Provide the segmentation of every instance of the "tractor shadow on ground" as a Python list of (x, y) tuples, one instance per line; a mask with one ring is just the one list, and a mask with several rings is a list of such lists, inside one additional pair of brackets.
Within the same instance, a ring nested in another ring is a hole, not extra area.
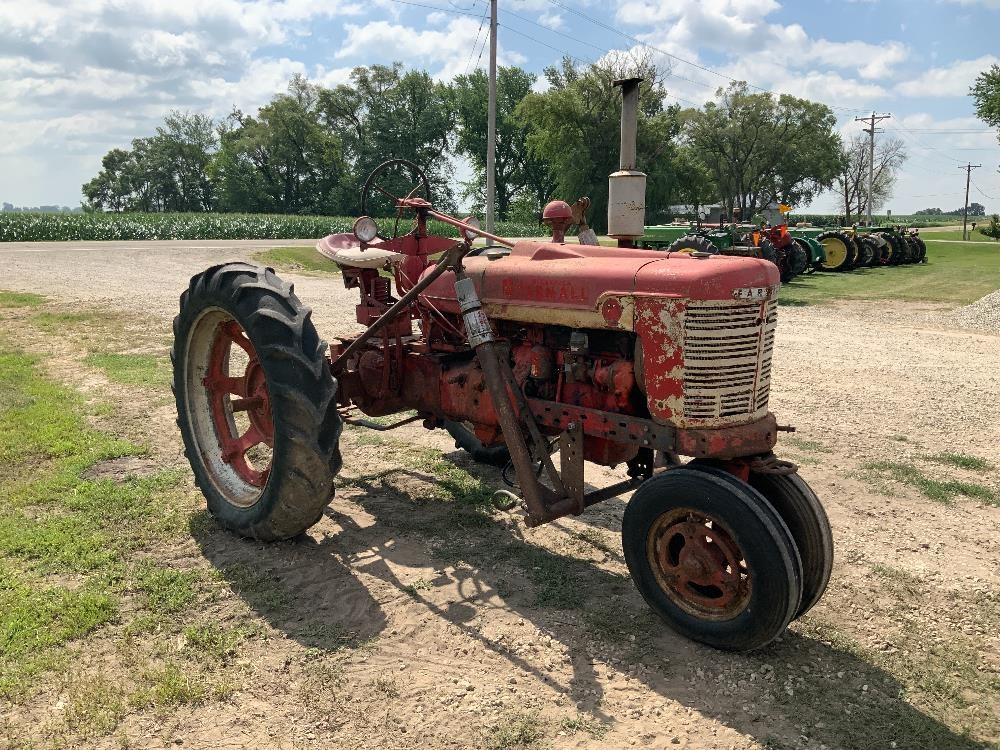
[[(610, 725), (615, 719), (605, 703), (611, 696), (624, 703), (635, 699), (635, 683), (772, 747), (801, 746), (808, 735), (808, 746), (867, 749), (876, 747), (973, 749), (981, 747), (901, 700), (901, 684), (890, 674), (845, 649), (804, 634), (810, 628), (808, 617), (770, 646), (749, 654), (731, 654), (700, 646), (666, 630), (641, 599), (629, 579), (592, 561), (550, 550), (534, 542), (515, 517), (478, 507), (424, 498), (410, 490), (411, 482), (441, 483), (438, 478), (410, 469), (392, 469), (348, 479), (327, 516), (340, 530), (318, 541), (308, 537), (267, 546), (240, 540), (215, 527), (197, 538), (205, 554), (249, 605), (270, 623), (307, 647), (334, 650), (378, 634), (386, 625), (385, 613), (351, 569), (373, 577), (457, 628), (468, 638), (508, 660), (512, 666), (573, 700), (577, 708)], [(568, 649), (552, 674), (539, 667), (539, 658), (519, 652), (509, 640), (489, 637), (474, 621), (481, 610), (499, 607), (523, 619)], [(273, 596), (231, 574), (248, 565), (299, 606), (275, 606)], [(407, 586), (393, 571), (394, 566), (434, 568), (437, 575), (426, 591)], [(631, 675), (610, 682), (606, 665)], [(643, 736), (650, 743), (661, 735)]]
[(381, 606), (354, 574), (350, 566), (331, 553), (327, 538), (319, 541), (305, 534), (287, 542), (263, 543), (241, 537), (219, 526), (206, 510), (195, 515), (190, 525), (192, 535), (207, 560), (213, 565), (235, 594), (275, 628), (307, 647), (330, 652), (349, 646), (356, 646), (379, 635), (386, 626), (387, 618)]

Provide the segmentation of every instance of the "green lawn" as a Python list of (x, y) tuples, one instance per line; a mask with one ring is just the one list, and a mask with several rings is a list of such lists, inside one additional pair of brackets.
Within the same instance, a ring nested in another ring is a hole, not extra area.
[(841, 299), (868, 300), (894, 300), (950, 303), (958, 305), (970, 303), (1000, 288), (1000, 247), (991, 244), (973, 245), (959, 243), (935, 242), (928, 247), (928, 263), (924, 264), (859, 269), (845, 273), (821, 272), (797, 277), (782, 287), (779, 300), (781, 304), (792, 305), (812, 304)]
[[(925, 240), (941, 240), (962, 241), (962, 234), (961, 230), (948, 230), (944, 231), (932, 230), (921, 230), (919, 234)], [(970, 226), (968, 233), (968, 240), (978, 242), (998, 242), (982, 234), (979, 229), (972, 231)]]
[(339, 273), (339, 268), (334, 262), (323, 256), (312, 246), (294, 246), (290, 247), (279, 247), (255, 253), (253, 257), (254, 261), (273, 267), (277, 272), (284, 272), (303, 273), (309, 275), (317, 273)]

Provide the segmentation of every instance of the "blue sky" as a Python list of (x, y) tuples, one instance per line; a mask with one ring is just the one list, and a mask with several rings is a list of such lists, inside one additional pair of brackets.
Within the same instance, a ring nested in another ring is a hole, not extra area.
[[(486, 63), (485, 0), (110, 0), (0, 0), (0, 200), (20, 205), (80, 203), (80, 185), (96, 173), (103, 153), (151, 131), (170, 108), (223, 115), (236, 106), (249, 111), (265, 102), (296, 72), (329, 86), (345, 80), (353, 66), (398, 61), (428, 70), (442, 81)], [(732, 79), (825, 102), (833, 107), (845, 138), (861, 130), (853, 118), (873, 110), (892, 113), (883, 136), (903, 139), (910, 155), (888, 207), (900, 214), (933, 205), (947, 210), (963, 204), (965, 162), (984, 165), (974, 172), (971, 199), (1000, 212), (1000, 149), (995, 134), (975, 118), (968, 88), (977, 73), (1000, 60), (1000, 0), (856, 1), (778, 2), (774, 0), (701, 0), (695, 3), (658, 0), (500, 0), (500, 56), (502, 64), (516, 64), (538, 73), (567, 53), (589, 62), (611, 51), (643, 46), (664, 66), (669, 96), (684, 105), (701, 104)], [(813, 210), (837, 211), (837, 196), (827, 193), (814, 202)]]

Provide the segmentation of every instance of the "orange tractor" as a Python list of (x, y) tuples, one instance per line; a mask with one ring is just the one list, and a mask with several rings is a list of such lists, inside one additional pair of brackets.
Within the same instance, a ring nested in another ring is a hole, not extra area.
[[(624, 83), (622, 170), (612, 175), (609, 226), (619, 248), (539, 240), (512, 242), (434, 209), (424, 176), (412, 165), (395, 159), (379, 167), (366, 183), (363, 206), (380, 196), (393, 206), (395, 220), (359, 217), (352, 233), (327, 236), (317, 248), (341, 266), (346, 287), (358, 291), (357, 319), (367, 330), (326, 345), (311, 323), (309, 308), (269, 269), (235, 262), (210, 268), (192, 278), (174, 325), (174, 384), (181, 431), (196, 481), (217, 521), (238, 533), (264, 541), (293, 537), (317, 522), (331, 498), (341, 462), (339, 442), (343, 422), (386, 429), (365, 418), (416, 412), (388, 427), (419, 421), (428, 429), (451, 427), (470, 447), (503, 451), (516, 478), (517, 498), (529, 527), (583, 513), (591, 505), (631, 492), (622, 521), (623, 555), (639, 592), (671, 628), (693, 639), (723, 649), (746, 650), (768, 643), (819, 600), (829, 580), (833, 553), (829, 522), (817, 498), (793, 466), (772, 453), (781, 429), (768, 408), (779, 282), (777, 266), (762, 259), (665, 253), (628, 247), (642, 234), (642, 212), (634, 202), (644, 175), (634, 169), (635, 79)], [(620, 482), (594, 489), (585, 483), (585, 463), (625, 467)], [(459, 239), (429, 234), (431, 218), (457, 228)], [(402, 171), (417, 178), (410, 190), (389, 177)], [(493, 247), (473, 248), (475, 237), (485, 237)]]

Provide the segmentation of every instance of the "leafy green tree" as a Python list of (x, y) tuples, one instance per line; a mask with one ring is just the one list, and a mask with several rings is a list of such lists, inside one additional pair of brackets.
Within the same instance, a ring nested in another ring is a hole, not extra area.
[(993, 64), (990, 69), (982, 72), (976, 79), (970, 91), (976, 105), (976, 112), (978, 117), (992, 126), (1000, 128), (1000, 64)]
[(599, 231), (606, 226), (608, 193), (607, 176), (618, 169), (621, 103), (621, 95), (613, 85), (614, 80), (636, 76), (644, 78), (640, 87), (637, 150), (637, 168), (648, 174), (647, 205), (651, 210), (669, 204), (676, 181), (669, 167), (674, 154), (679, 125), (676, 108), (664, 107), (665, 94), (660, 75), (650, 56), (608, 55), (598, 63), (581, 70), (570, 58), (564, 58), (560, 67), (550, 67), (544, 71), (550, 87), (546, 92), (527, 95), (515, 111), (515, 117), (529, 126), (528, 150), (537, 160), (549, 163), (556, 182), (556, 196), (571, 202), (586, 195), (592, 199), (591, 224)]
[(425, 71), (402, 72), (402, 64), (396, 63), (390, 66), (378, 65), (354, 68), (349, 83), (320, 91), (317, 107), (324, 123), (342, 139), (346, 157), (350, 164), (350, 174), (346, 182), (345, 207), (352, 214), (360, 211), (360, 189), (368, 175), (381, 163), (392, 158), (403, 158), (415, 163), (428, 175), (434, 202), (445, 209), (454, 205), (450, 181), (451, 171), (448, 154), (454, 123), (448, 87), (432, 80)]
[(1000, 215), (995, 214), (991, 216), (990, 224), (979, 228), (979, 231), (986, 236), (992, 238), (997, 241), (1000, 241)]
[(214, 120), (204, 115), (173, 111), (168, 114), (154, 136), (134, 139), (130, 149), (112, 149), (102, 159), (102, 171), (81, 188), (88, 206), (94, 209), (152, 211), (204, 211), (214, 209), (214, 192), (208, 169), (217, 142)]
[(253, 117), (234, 111), (221, 128), (221, 145), (212, 165), (212, 173), (218, 184), (220, 209), (232, 211), (269, 211), (285, 213), (334, 213), (342, 209), (343, 187), (348, 171), (341, 138), (321, 124), (318, 104), (321, 90), (297, 75), (290, 81), (287, 93), (277, 95)]
[(82, 187), (85, 203), (89, 208), (100, 209), (107, 209), (118, 212), (128, 208), (131, 189), (128, 184), (129, 163), (132, 158), (131, 151), (119, 148), (115, 148), (106, 153), (102, 160), (102, 170)]
[(745, 217), (776, 201), (799, 205), (810, 202), (819, 192), (832, 186), (843, 168), (841, 141), (835, 130), (836, 120), (830, 109), (824, 105), (787, 95), (776, 97), (769, 93), (752, 93), (745, 82), (736, 82), (719, 92), (719, 101), (709, 103), (691, 116), (686, 130), (689, 141), (717, 184), (718, 192), (727, 210), (739, 208)]
[(208, 173), (208, 166), (217, 147), (218, 140), (215, 121), (206, 115), (173, 111), (167, 115), (162, 126), (157, 127), (155, 136), (150, 139), (147, 166), (152, 182), (153, 191), (162, 210), (171, 211), (208, 211), (214, 208), (214, 187)]
[(914, 215), (942, 215), (943, 211), (939, 208), (933, 207), (915, 211)]
[[(495, 188), (497, 218), (504, 221), (510, 217), (512, 205), (517, 200), (519, 212), (537, 215), (551, 196), (554, 186), (548, 163), (529, 151), (527, 144), (529, 129), (527, 124), (515, 114), (517, 106), (531, 91), (536, 79), (535, 75), (516, 67), (500, 66), (497, 76), (497, 121)], [(487, 134), (488, 79), (484, 71), (477, 69), (473, 74), (456, 76), (451, 90), (457, 122), (456, 153), (466, 156), (471, 162), (474, 170), (474, 178), (467, 190), (466, 197), (472, 198), (479, 208), (485, 203)]]

